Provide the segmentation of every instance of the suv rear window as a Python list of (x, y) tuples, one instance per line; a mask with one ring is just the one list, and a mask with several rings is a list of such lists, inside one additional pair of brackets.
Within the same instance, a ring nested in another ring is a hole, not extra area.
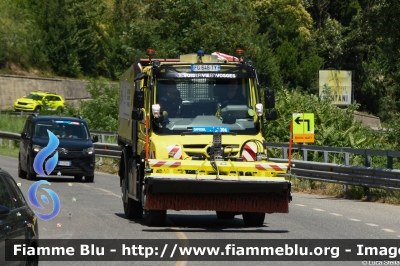
[(85, 124), (86, 123), (76, 121), (58, 120), (54, 120), (52, 121), (37, 121), (34, 128), (34, 137), (39, 138), (48, 138), (47, 130), (51, 131), (55, 135), (59, 138), (87, 139), (89, 138), (89, 133)]

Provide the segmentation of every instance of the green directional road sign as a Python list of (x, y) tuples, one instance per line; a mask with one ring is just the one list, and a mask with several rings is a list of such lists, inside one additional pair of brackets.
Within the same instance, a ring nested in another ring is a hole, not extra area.
[(314, 142), (314, 114), (312, 113), (293, 113), (292, 125), (293, 129), (293, 142), (303, 142), (301, 143), (310, 142)]

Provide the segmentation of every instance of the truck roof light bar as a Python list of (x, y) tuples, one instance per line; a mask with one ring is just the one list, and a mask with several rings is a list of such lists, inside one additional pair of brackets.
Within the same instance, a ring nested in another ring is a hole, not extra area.
[(204, 57), (205, 53), (203, 49), (202, 51), (201, 49), (197, 51), (198, 61), (198, 62), (202, 63), (203, 62), (202, 57)]
[(244, 54), (244, 50), (242, 49), (236, 49), (235, 54), (239, 59), (240, 62), (243, 58)]
[(151, 48), (148, 48), (146, 51), (146, 55), (148, 56), (149, 60), (150, 61), (151, 61), (151, 57), (155, 54), (155, 50)]
[(151, 56), (155, 54), (155, 50), (151, 48), (148, 48), (146, 51), (146, 55), (149, 56)]

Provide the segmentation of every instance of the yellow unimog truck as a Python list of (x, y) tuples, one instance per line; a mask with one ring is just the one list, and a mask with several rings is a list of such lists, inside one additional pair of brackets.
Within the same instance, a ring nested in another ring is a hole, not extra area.
[(162, 225), (165, 221), (167, 210), (194, 210), (215, 211), (219, 219), (233, 219), (235, 215), (242, 214), (245, 226), (262, 226), (266, 213), (288, 213), (291, 199), (291, 184), (288, 178), (288, 165), (268, 161), (264, 137), (264, 123), (277, 117), (274, 107), (274, 91), (269, 89), (265, 90), (262, 103), (256, 70), (251, 60), (243, 58), (243, 50), (236, 50), (236, 57), (221, 57), (219, 53), (209, 55), (200, 50), (195, 54), (181, 55), (179, 59), (153, 59), (154, 49), (148, 49), (146, 53), (148, 58), (136, 58), (134, 64), (120, 77), (120, 91), (118, 133), (118, 143), (122, 148), (119, 172), (124, 212), (127, 218), (142, 218), (144, 210), (146, 223), (150, 226)]

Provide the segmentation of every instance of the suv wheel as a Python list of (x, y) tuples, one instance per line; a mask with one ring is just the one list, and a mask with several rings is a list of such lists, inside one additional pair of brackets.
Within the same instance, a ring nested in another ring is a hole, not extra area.
[(18, 166), (18, 176), (21, 178), (26, 178), (27, 172), (23, 171), (21, 167), (21, 162), (19, 157)]
[(94, 180), (94, 175), (90, 176), (85, 176), (85, 182), (93, 182)]
[(31, 168), (33, 167), (33, 161), (31, 164), (29, 157), (28, 159), (27, 174), (27, 178), (28, 180), (32, 180), (36, 179), (36, 174), (35, 172), (31, 172)]

